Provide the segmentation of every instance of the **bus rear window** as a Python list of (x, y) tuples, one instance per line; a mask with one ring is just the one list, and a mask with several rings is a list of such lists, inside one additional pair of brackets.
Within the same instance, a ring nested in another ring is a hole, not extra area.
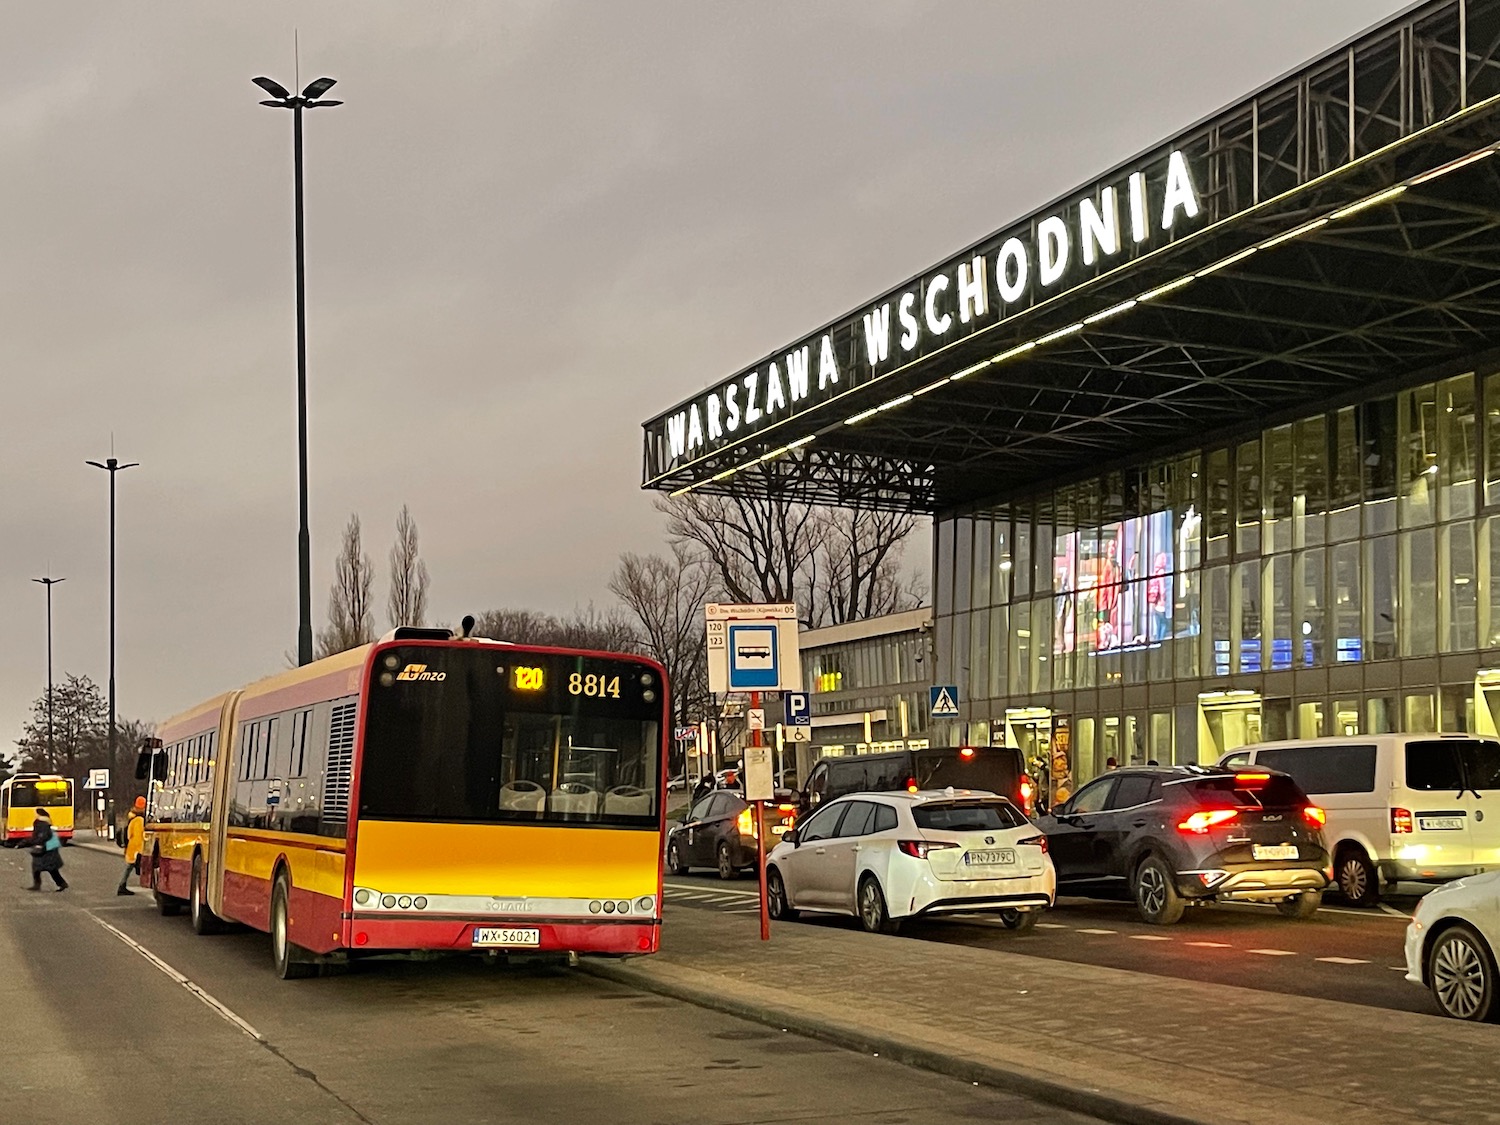
[(17, 782), (13, 784), (11, 792), (11, 808), (38, 807), (70, 807), (72, 803), (71, 787), (68, 781), (43, 781), (32, 782)]

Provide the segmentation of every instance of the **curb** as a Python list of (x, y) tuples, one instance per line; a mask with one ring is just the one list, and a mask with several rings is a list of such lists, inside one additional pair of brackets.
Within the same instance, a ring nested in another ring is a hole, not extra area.
[(868, 1054), (877, 1054), (923, 1070), (1016, 1093), (1054, 1106), (1123, 1125), (1219, 1125), (1224, 1119), (1212, 1123), (1154, 1107), (1123, 1094), (1101, 1089), (1079, 1089), (1033, 1071), (967, 1059), (851, 1025), (722, 994), (681, 981), (668, 980), (615, 963), (588, 960), (579, 962), (578, 970), (595, 977), (626, 985)]

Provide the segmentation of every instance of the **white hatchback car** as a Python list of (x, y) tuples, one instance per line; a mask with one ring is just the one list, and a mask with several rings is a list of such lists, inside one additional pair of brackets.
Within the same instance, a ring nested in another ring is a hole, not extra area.
[(1406, 931), (1407, 980), (1428, 986), (1444, 1015), (1466, 1020), (1500, 1022), (1500, 983), (1497, 979), (1496, 951), (1500, 949), (1500, 870), (1445, 884), (1422, 898)]
[(1055, 900), (1056, 878), (1044, 835), (1007, 799), (987, 791), (945, 790), (848, 794), (819, 808), (777, 844), (766, 860), (769, 907), (772, 918), (792, 920), (803, 910), (856, 915), (867, 931), (893, 933), (903, 918), (943, 913), (996, 912), (1008, 928), (1026, 932)]

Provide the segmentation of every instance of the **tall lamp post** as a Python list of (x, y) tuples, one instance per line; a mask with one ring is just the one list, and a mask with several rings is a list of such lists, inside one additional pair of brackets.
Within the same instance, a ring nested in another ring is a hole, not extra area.
[(54, 739), (53, 716), (53, 692), (54, 688), (53, 665), (52, 610), (52, 586), (66, 580), (49, 576), (31, 580), (46, 587), (47, 620), (47, 672), (48, 670), (46, 703), (47, 717), (47, 738), (48, 760), (51, 768), (56, 769)]
[(108, 745), (110, 776), (110, 795), (113, 802), (117, 789), (116, 743), (117, 739), (116, 710), (116, 499), (115, 477), (119, 471), (138, 466), (138, 463), (123, 463), (112, 456), (102, 462), (89, 460), (86, 464), (108, 471), (110, 508), (109, 525), (109, 584), (110, 606), (108, 706), (109, 712)]
[(336, 106), (343, 102), (322, 97), (336, 82), (324, 76), (309, 83), (300, 94), (295, 95), (275, 81), (266, 77), (256, 77), (252, 81), (272, 97), (259, 103), (270, 107), (290, 109), (293, 114), (295, 254), (298, 384), (299, 506), (299, 604), (298, 659), (300, 666), (313, 660), (313, 639), (311, 617), (310, 539), (308, 516), (307, 412), (306, 391), (306, 335), (302, 131), (303, 109)]

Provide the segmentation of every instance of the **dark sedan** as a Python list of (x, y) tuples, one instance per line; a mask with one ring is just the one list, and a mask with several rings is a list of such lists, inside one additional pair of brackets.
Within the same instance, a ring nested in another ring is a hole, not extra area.
[(1037, 822), (1046, 835), (1057, 874), (1058, 893), (1118, 897), (1128, 892), (1145, 922), (1175, 924), (1188, 906), (1227, 900), (1271, 901), (1287, 917), (1307, 918), (1317, 910), (1330, 877), (1330, 860), (1321, 835), (1324, 815), (1288, 775), (1262, 769), (1183, 766), (1121, 769), (1094, 780)]
[[(716, 868), (721, 878), (732, 879), (738, 872), (757, 865), (757, 849), (753, 809), (740, 792), (717, 790), (703, 796), (693, 804), (684, 821), (670, 829), (667, 844), (667, 867), (673, 874), (685, 874), (692, 868)], [(765, 814), (768, 836), (765, 850), (770, 851), (793, 822), (797, 810), (794, 795), (786, 794), (789, 799), (767, 804)]]

